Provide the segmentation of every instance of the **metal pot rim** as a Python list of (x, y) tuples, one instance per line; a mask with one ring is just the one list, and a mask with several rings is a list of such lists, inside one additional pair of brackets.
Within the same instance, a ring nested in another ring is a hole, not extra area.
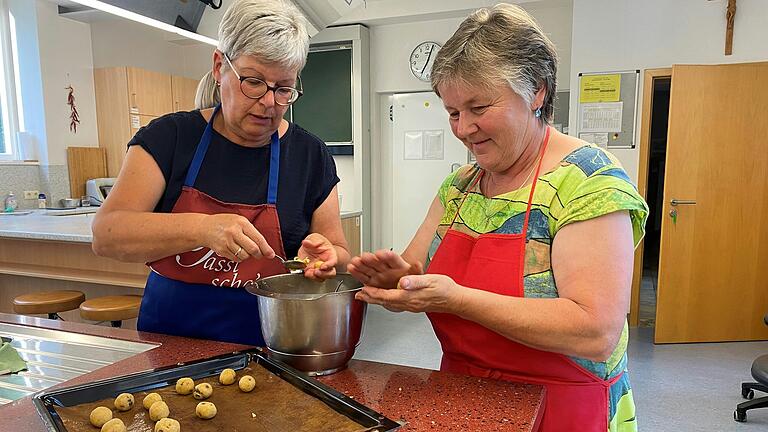
[[(303, 300), (308, 301), (317, 300), (329, 296), (347, 295), (362, 290), (362, 286), (353, 288), (344, 288), (338, 291), (332, 291), (324, 293), (283, 293), (262, 289), (260, 284), (268, 282), (271, 279), (275, 279), (295, 277), (305, 277), (302, 275), (291, 273), (267, 277), (252, 285), (246, 286), (246, 291), (253, 295), (281, 300)], [(337, 276), (347, 276), (351, 277), (350, 273), (337, 273)]]

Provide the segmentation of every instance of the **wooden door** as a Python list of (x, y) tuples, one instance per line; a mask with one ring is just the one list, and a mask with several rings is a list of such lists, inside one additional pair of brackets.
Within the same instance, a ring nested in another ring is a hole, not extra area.
[(139, 114), (153, 116), (160, 116), (169, 113), (173, 111), (173, 100), (171, 88), (171, 75), (142, 69), (127, 67), (129, 105), (131, 114)]
[[(761, 318), (768, 312), (768, 177), (768, 154), (763, 147), (768, 130), (768, 63), (701, 66), (673, 66), (664, 195), (664, 220), (662, 224), (655, 342), (660, 343), (730, 341), (768, 339), (768, 329)], [(676, 219), (669, 214), (677, 211)], [(672, 200), (681, 201), (674, 206)]]
[(172, 76), (173, 111), (190, 111), (195, 109), (195, 97), (198, 84), (198, 80), (177, 76)]

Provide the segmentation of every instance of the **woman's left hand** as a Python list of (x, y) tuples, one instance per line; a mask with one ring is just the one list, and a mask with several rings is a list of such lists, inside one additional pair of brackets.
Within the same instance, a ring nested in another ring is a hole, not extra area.
[(356, 294), (356, 299), (369, 303), (381, 305), (392, 311), (429, 312), (442, 312), (455, 313), (460, 310), (463, 297), (464, 289), (448, 276), (435, 274), (405, 276), (399, 280), (397, 289), (384, 289), (368, 286), (364, 286), (362, 290)]
[(336, 249), (332, 243), (325, 237), (318, 233), (311, 233), (303, 240), (297, 256), (301, 259), (310, 258), (304, 273), (307, 278), (315, 280), (323, 280), (331, 278), (336, 275), (336, 266), (338, 262), (338, 257)]

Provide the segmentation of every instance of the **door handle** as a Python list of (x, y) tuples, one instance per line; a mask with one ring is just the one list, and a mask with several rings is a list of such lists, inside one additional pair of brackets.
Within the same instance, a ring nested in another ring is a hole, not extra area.
[(697, 201), (693, 200), (681, 200), (673, 199), (669, 202), (671, 206), (684, 205), (695, 205)]
[(453, 172), (460, 168), (461, 168), (462, 165), (459, 163), (452, 163), (451, 166), (451, 172)]

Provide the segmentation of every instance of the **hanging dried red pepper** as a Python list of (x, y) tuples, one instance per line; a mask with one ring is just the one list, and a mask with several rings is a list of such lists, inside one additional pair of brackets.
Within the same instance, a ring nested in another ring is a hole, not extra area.
[(77, 127), (80, 122), (79, 118), (79, 114), (75, 105), (74, 88), (70, 85), (64, 88), (68, 90), (67, 103), (70, 107), (71, 110), (70, 115), (70, 131), (73, 133), (77, 133)]

